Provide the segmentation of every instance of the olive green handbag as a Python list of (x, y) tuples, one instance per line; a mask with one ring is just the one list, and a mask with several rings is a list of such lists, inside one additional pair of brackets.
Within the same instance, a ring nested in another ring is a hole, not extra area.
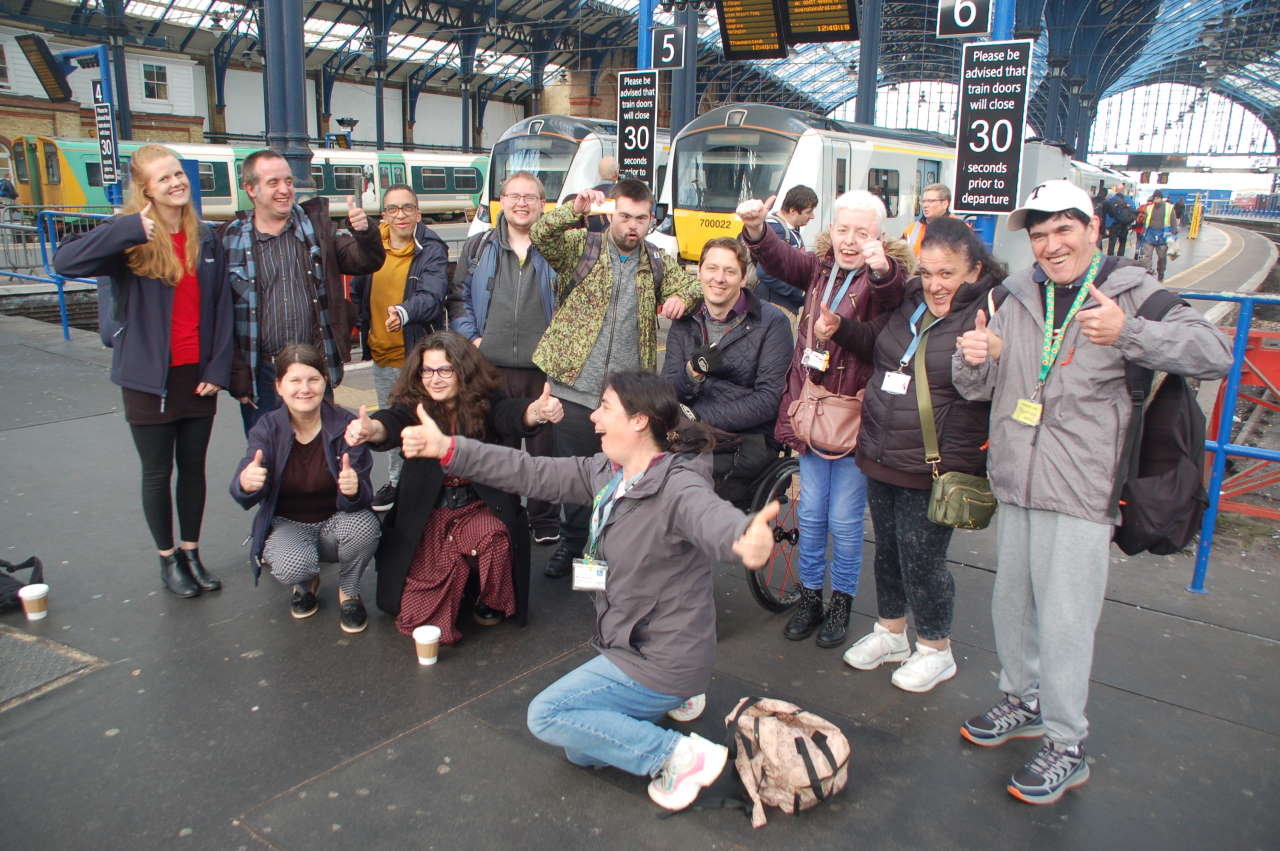
[(927, 338), (922, 340), (914, 359), (914, 376), (925, 449), (925, 461), (932, 466), (933, 478), (927, 518), (936, 524), (973, 530), (987, 528), (997, 508), (997, 502), (993, 495), (987, 478), (955, 471), (939, 474), (938, 467), (941, 459), (925, 361)]

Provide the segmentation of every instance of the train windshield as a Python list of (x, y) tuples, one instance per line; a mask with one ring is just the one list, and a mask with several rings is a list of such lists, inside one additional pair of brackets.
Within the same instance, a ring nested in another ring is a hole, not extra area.
[(543, 135), (519, 136), (500, 141), (494, 145), (490, 166), (490, 198), (497, 201), (501, 187), (510, 174), (520, 171), (529, 171), (542, 180), (548, 201), (558, 199), (564, 186), (565, 180), (578, 147), (577, 142), (559, 136)]
[(754, 130), (725, 129), (698, 133), (680, 139), (674, 153), (673, 185), (676, 189), (676, 207), (709, 212), (732, 212), (741, 201), (753, 198), (766, 199), (777, 191), (796, 145), (796, 139)]

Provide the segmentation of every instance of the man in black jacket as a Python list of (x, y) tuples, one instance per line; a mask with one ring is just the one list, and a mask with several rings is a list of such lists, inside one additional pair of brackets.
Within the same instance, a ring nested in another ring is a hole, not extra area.
[(673, 384), (688, 416), (732, 436), (713, 456), (713, 473), (718, 493), (743, 508), (753, 497), (751, 485), (778, 453), (771, 439), (794, 343), (790, 322), (782, 311), (743, 287), (750, 256), (744, 245), (732, 238), (716, 238), (705, 244), (698, 268), (704, 299), (702, 309), (673, 322), (668, 334), (663, 376)]

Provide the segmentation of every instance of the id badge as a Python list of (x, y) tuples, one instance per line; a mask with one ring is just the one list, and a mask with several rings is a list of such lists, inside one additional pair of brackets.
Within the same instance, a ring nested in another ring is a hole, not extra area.
[(912, 377), (901, 371), (892, 371), (885, 374), (882, 384), (882, 391), (893, 395), (902, 395), (906, 394)]
[(802, 357), (802, 365), (808, 368), (824, 372), (829, 368), (830, 353), (826, 351), (818, 351), (806, 347)]
[(573, 577), (572, 588), (576, 591), (604, 591), (606, 586), (608, 566), (606, 561), (583, 558), (573, 559)]
[(1039, 425), (1042, 416), (1043, 408), (1042, 404), (1026, 399), (1019, 399), (1011, 416), (1016, 422), (1033, 427)]

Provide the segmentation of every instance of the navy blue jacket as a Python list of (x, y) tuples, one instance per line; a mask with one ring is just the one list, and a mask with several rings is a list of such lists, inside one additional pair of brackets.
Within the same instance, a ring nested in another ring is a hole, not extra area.
[[(444, 308), (448, 285), (448, 246), (426, 223), (419, 222), (414, 235), (414, 254), (404, 286), (404, 290), (400, 305), (409, 316), (402, 327), (406, 357), (419, 340), (436, 330), (445, 329)], [(361, 335), (364, 358), (368, 360), (373, 358), (368, 347), (368, 333), (372, 319), (370, 305), (373, 274), (366, 274), (352, 278), (350, 285), (350, 297), (357, 310), (357, 322)], [(378, 321), (385, 321), (385, 317), (378, 317)]]
[[(62, 244), (52, 262), (57, 273), (70, 277), (109, 277), (117, 288), (128, 291), (125, 315), (113, 343), (111, 381), (123, 387), (164, 397), (171, 355), (170, 344), (174, 287), (159, 279), (137, 277), (129, 268), (124, 250), (147, 241), (139, 213), (111, 218), (83, 236)], [(230, 290), (224, 275), (223, 252), (211, 229), (201, 225), (197, 271), (200, 290), (199, 338), (200, 342), (200, 380), (225, 388), (229, 387), (233, 353), (233, 316)]]
[(667, 336), (663, 375), (674, 387), (680, 400), (692, 408), (701, 422), (732, 433), (772, 433), (783, 393), (794, 344), (790, 322), (781, 310), (744, 288), (747, 300), (745, 320), (725, 334), (717, 346), (723, 353), (722, 363), (700, 383), (690, 378), (685, 367), (693, 352), (703, 346), (702, 329), (698, 315), (689, 315), (673, 322)]
[[(260, 505), (252, 525), (250, 558), (256, 582), (261, 570), (260, 558), (271, 528), (278, 502), (280, 479), (288, 460), (295, 439), (288, 409), (283, 406), (264, 415), (249, 432), (246, 453), (237, 466), (230, 485), (231, 496), (246, 509)], [(338, 490), (335, 511), (354, 512), (370, 508), (373, 495), (371, 480), (372, 456), (366, 444), (350, 448), (345, 441), (345, 429), (355, 415), (326, 401), (321, 404), (321, 432), (317, 439), (323, 440), (327, 449), (325, 456), (330, 472), (336, 481), (340, 470), (342, 454), (346, 453), (359, 480), (357, 496), (351, 499)], [(240, 474), (251, 462), (259, 448), (263, 453), (263, 465), (269, 472), (262, 490), (247, 494), (240, 486)]]
[[(759, 282), (756, 291), (768, 301), (785, 307), (795, 314), (799, 314), (805, 298), (805, 291), (770, 275), (757, 263), (756, 271)], [(766, 218), (765, 224), (771, 229), (784, 241), (796, 248), (805, 248), (796, 231), (775, 217)]]

